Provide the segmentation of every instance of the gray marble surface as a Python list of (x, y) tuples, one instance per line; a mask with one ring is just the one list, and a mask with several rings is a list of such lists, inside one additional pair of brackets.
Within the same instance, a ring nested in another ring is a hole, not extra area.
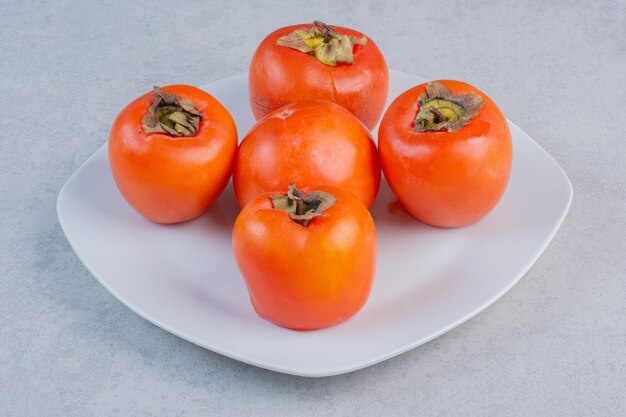
[[(28, 1), (3, 0), (0, 9), (0, 354), (0, 416), (100, 416), (291, 415), (568, 416), (626, 416), (626, 185), (626, 139), (622, 115), (626, 100), (626, 5), (625, 1), (522, 2), (366, 2), (362, 5), (346, 1), (292, 2), (279, 6), (265, 2)], [(433, 78), (459, 78), (483, 88), (506, 113), (560, 163), (574, 183), (574, 203), (559, 233), (530, 272), (503, 298), (472, 320), (427, 344), (386, 362), (343, 376), (309, 379), (273, 373), (231, 360), (184, 341), (148, 323), (115, 300), (85, 269), (66, 241), (56, 220), (55, 201), (62, 184), (106, 140), (112, 120), (127, 102), (157, 84), (181, 82), (198, 85), (247, 70), (248, 61), (260, 39), (274, 28), (315, 18), (363, 30), (379, 44), (392, 68)]]

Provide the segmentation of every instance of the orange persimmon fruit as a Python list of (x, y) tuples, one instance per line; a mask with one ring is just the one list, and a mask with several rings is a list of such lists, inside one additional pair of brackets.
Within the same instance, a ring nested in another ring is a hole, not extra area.
[(383, 55), (372, 40), (356, 30), (335, 26), (331, 27), (316, 20), (313, 24), (303, 24), (280, 28), (269, 35), (261, 42), (251, 60), (249, 71), (249, 94), (250, 104), (254, 115), (257, 120), (279, 107), (296, 101), (310, 99), (323, 99), (332, 101), (344, 107), (360, 119), (371, 130), (381, 117), (387, 99), (389, 84), (388, 68)]
[(408, 212), (417, 219), (427, 224), (440, 227), (460, 227), (476, 222), (490, 212), (500, 199), (508, 183), (512, 162), (512, 146), (510, 130), (503, 114), (489, 97), (474, 87), (461, 81), (442, 80), (419, 85), (404, 92), (394, 100), (385, 113), (379, 129), (378, 144), (382, 170), (390, 186)]
[(292, 103), (276, 110), (257, 122), (241, 142), (235, 161), (233, 173), (233, 187), (241, 208), (258, 195), (266, 192), (286, 189), (289, 184), (294, 182), (301, 186), (313, 186), (319, 184), (334, 185), (351, 191), (369, 208), (378, 193), (381, 175), (376, 146), (368, 130), (357, 118), (341, 106), (327, 100), (310, 100)]
[(233, 162), (237, 147), (237, 133), (233, 119), (225, 107), (211, 95), (197, 88), (186, 85), (172, 85), (161, 88), (155, 87), (154, 91), (146, 94), (133, 101), (119, 114), (111, 129), (108, 147), (110, 165), (115, 182), (126, 201), (145, 218), (158, 223), (176, 223), (190, 220), (204, 213), (223, 191), (231, 174)]
[(298, 190), (292, 183), (286, 192), (270, 192), (257, 196), (242, 209), (234, 225), (232, 240), (236, 261), (247, 286), (251, 302), (255, 310), (261, 317), (282, 327), (299, 330), (312, 330), (334, 325), (347, 319), (359, 311), (369, 296), (375, 272), (376, 258), (376, 234), (374, 222), (366, 206), (350, 192), (337, 187), (323, 185), (312, 187), (316, 191)]

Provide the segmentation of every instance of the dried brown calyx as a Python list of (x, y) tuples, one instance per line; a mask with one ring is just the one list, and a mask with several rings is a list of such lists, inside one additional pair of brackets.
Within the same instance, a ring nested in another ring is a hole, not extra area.
[(148, 113), (143, 116), (142, 121), (142, 125), (145, 133), (163, 133), (178, 137), (188, 137), (193, 136), (197, 133), (199, 124), (202, 118), (201, 114), (193, 102), (185, 98), (181, 98), (174, 94), (166, 92), (159, 87), (155, 86), (153, 90), (153, 104), (148, 107)]
[(354, 36), (339, 33), (324, 23), (319, 21), (314, 21), (312, 27), (308, 30), (297, 30), (287, 35), (281, 37), (277, 40), (276, 45), (287, 47), (309, 54), (322, 63), (329, 66), (335, 66), (340, 63), (345, 63), (352, 64), (354, 60), (353, 49), (353, 44), (364, 45), (368, 42), (366, 37), (358, 38)]
[(452, 95), (452, 91), (435, 80), (426, 84), (426, 92), (419, 96), (418, 101), (420, 108), (414, 123), (414, 130), (418, 132), (437, 131), (444, 131), (453, 132), (461, 128), (469, 123), (471, 118), (475, 117), (483, 106), (484, 102), (483, 98), (476, 93)]
[(289, 184), (287, 194), (277, 194), (271, 197), (272, 203), (274, 208), (286, 212), (294, 221), (303, 226), (307, 227), (309, 222), (314, 218), (319, 216), (323, 216), (325, 211), (331, 207), (336, 203), (336, 199), (332, 194), (321, 191), (314, 191), (308, 194), (297, 189), (293, 183)]

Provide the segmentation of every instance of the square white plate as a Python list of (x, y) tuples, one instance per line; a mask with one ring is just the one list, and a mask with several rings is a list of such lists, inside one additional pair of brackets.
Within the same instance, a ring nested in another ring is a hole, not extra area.
[[(419, 223), (404, 213), (391, 214), (386, 207), (396, 199), (384, 181), (372, 210), (377, 226), (379, 241), (377, 274), (370, 299), (360, 313), (340, 325), (312, 332), (291, 331), (269, 324), (254, 313), (231, 250), (231, 229), (238, 210), (230, 184), (208, 213), (193, 221), (173, 226), (163, 226), (148, 222), (133, 211), (118, 192), (109, 169), (106, 144), (78, 169), (61, 190), (57, 203), (58, 218), (64, 232), (79, 258), (104, 287), (133, 311), (169, 332), (213, 351), (250, 364), (285, 373), (306, 376), (327, 376), (353, 371), (387, 359), (433, 339), (469, 319), (497, 300), (521, 278), (542, 253), (558, 229), (571, 203), (572, 187), (566, 175), (553, 159), (514, 123), (510, 123), (514, 152), (512, 173), (508, 189), (497, 207), (483, 220), (469, 227), (451, 230), (432, 228)], [(241, 138), (253, 124), (247, 96), (247, 74), (242, 74), (203, 86), (229, 109), (237, 123)], [(426, 80), (413, 75), (390, 71), (390, 101), (406, 89)]]

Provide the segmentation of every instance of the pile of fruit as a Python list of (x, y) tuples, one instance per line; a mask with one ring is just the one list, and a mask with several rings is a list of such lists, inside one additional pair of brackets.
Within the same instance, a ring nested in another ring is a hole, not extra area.
[(382, 115), (388, 94), (389, 74), (383, 55), (370, 37), (351, 29), (316, 22), (277, 29), (262, 41), (251, 60), (249, 74), (249, 100), (257, 122), (239, 144), (235, 124), (227, 109), (207, 92), (185, 84), (159, 87), (130, 103), (115, 120), (109, 139), (109, 160), (114, 179), (122, 195), (137, 212), (155, 223), (182, 223), (203, 214), (222, 193), (232, 174), (234, 191), (241, 210), (232, 230), (232, 242), (235, 258), (246, 283), (254, 310), (263, 318), (289, 329), (310, 330), (337, 324), (357, 313), (367, 300), (374, 279), (376, 259), (376, 228), (368, 209), (377, 196), (382, 172), (402, 206), (417, 220), (435, 227), (461, 227), (480, 220), (497, 204), (507, 185), (512, 161), (511, 137), (505, 118), (493, 101), (471, 85), (459, 81), (439, 80), (416, 86), (399, 95), (387, 109), (380, 123), (377, 148), (370, 132)]

